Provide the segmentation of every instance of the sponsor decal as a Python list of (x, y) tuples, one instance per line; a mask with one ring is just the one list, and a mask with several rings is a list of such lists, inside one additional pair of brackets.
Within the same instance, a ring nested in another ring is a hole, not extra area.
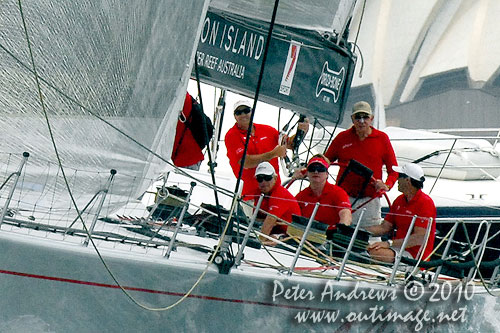
[(279, 93), (289, 96), (294, 77), (295, 71), (300, 50), (301, 44), (295, 41), (291, 41), (288, 52), (287, 59), (285, 64), (283, 73), (281, 83), (279, 90)]
[(324, 99), (325, 102), (330, 102), (329, 95), (333, 96), (333, 102), (337, 103), (340, 94), (340, 90), (344, 81), (345, 77), (345, 68), (343, 67), (337, 72), (330, 69), (329, 70), (328, 63), (326, 60), (323, 66), (322, 72), (318, 80), (316, 88), (316, 97), (318, 97), (323, 93), (326, 95)]
[[(229, 23), (220, 21), (215, 17), (207, 16), (204, 22), (200, 38), (200, 44), (208, 46), (207, 50), (216, 53), (212, 54), (198, 50), (196, 53), (196, 60), (199, 66), (241, 80), (245, 79), (245, 71), (246, 67), (242, 58), (233, 58), (233, 56), (247, 58), (255, 61), (259, 61), (263, 53), (265, 37), (255, 32), (248, 31)], [(234, 59), (238, 59), (239, 63)]]

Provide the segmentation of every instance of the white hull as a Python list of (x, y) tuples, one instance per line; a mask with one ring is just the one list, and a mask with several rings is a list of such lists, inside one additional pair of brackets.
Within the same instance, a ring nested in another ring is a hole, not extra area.
[[(491, 326), (496, 319), (490, 317), (492, 309), (484, 307), (495, 303), (489, 296), (476, 294), (472, 300), (458, 304), (451, 302), (409, 302), (400, 293), (394, 302), (386, 298), (383, 303), (370, 300), (330, 301), (327, 296), (321, 303), (321, 294), (329, 280), (279, 273), (274, 269), (257, 268), (244, 264), (225, 275), (219, 274), (214, 264), (209, 267), (206, 275), (186, 300), (168, 311), (149, 311), (136, 306), (115, 284), (92, 248), (86, 248), (69, 236), (66, 241), (52, 239), (62, 237), (48, 234), (45, 238), (18, 232), (2, 230), (0, 234), (1, 267), (0, 276), (1, 300), (0, 329), (14, 331), (135, 332), (196, 331), (211, 332), (232, 330), (245, 331), (329, 331), (342, 328), (351, 331), (365, 330), (371, 327), (381, 331), (392, 327), (399, 330), (409, 324), (415, 326), (417, 321), (395, 323), (383, 321), (376, 323), (355, 321), (351, 323), (339, 319), (352, 311), (364, 311), (369, 314), (368, 308), (379, 304), (403, 314), (423, 306), (433, 314), (466, 306), (465, 322), (437, 326), (436, 331), (459, 331), (466, 327), (474, 332)], [(196, 281), (207, 265), (206, 255), (180, 247), (168, 260), (162, 256), (162, 250), (154, 249), (147, 251), (136, 246), (115, 244), (101, 241), (99, 248), (105, 261), (122, 286), (140, 303), (152, 308), (166, 307), (178, 301)], [(336, 323), (296, 323), (295, 314), (308, 310), (314, 312), (339, 310), (340, 316)], [(272, 298), (275, 281), (289, 288), (299, 284), (302, 289), (315, 295), (315, 300), (285, 300), (282, 293), (274, 302)], [(332, 281), (334, 290), (347, 294), (355, 290), (395, 290), (384, 283), (360, 282), (357, 288), (352, 280)], [(263, 257), (263, 250), (247, 249), (247, 256)], [(319, 266), (312, 261), (299, 260), (297, 267)], [(289, 264), (291, 256), (275, 254), (285, 264)]]

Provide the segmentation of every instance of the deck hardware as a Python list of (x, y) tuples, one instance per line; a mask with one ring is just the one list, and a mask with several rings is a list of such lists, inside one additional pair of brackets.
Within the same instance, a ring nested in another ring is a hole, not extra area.
[[(417, 215), (414, 215), (412, 219), (406, 235), (401, 246), (401, 250), (396, 254), (393, 270), (392, 270), (390, 278), (387, 285), (391, 285), (395, 282), (394, 281), (400, 262), (409, 239), (411, 235), (411, 231), (413, 230), (417, 217)], [(429, 222), (430, 223), (432, 223), (432, 217)]]
[(291, 275), (294, 269), (299, 256), (306, 240), (311, 227), (312, 223), (317, 212), (319, 207), (319, 202), (317, 202), (310, 218), (307, 225), (301, 240), (294, 257), (291, 265), (288, 272), (288, 275)]
[(251, 232), (255, 221), (257, 217), (260, 207), (264, 197), (264, 194), (262, 193), (259, 198), (257, 205), (250, 221), (248, 227), (241, 245), (236, 257), (235, 262), (236, 266), (239, 266), (241, 263), (242, 256)]
[(23, 152), (23, 158), (21, 161), (17, 171), (9, 176), (9, 177), (13, 176), (14, 180), (6, 201), (0, 215), (0, 225), (2, 224), (7, 213), (10, 202), (13, 196), (15, 190), (17, 186), (18, 180), (21, 174), (21, 172), (29, 156), (29, 152)]
[(165, 257), (168, 259), (170, 257), (171, 251), (175, 249), (174, 247), (175, 239), (182, 224), (183, 219), (186, 212), (190, 204), (190, 198), (194, 188), (196, 186), (196, 182), (191, 182), (190, 184), (191, 186), (186, 199), (186, 202), (182, 210), (178, 220), (177, 223), (174, 233), (171, 238), (168, 247)]
[(360, 214), (357, 225), (356, 226), (352, 236), (345, 254), (340, 267), (337, 275), (336, 280), (339, 281), (343, 273), (346, 264), (357, 236), (358, 231), (360, 227), (362, 218), (367, 208), (363, 208)]
[(98, 192), (102, 193), (102, 195), (98, 205), (97, 210), (93, 218), (92, 223), (88, 231), (88, 233), (87, 237), (84, 242), (84, 246), (88, 246), (90, 239), (91, 236), (95, 227), (97, 220), (101, 211), (106, 197), (115, 175), (118, 172), (114, 169), (110, 169), (110, 175), (106, 184), (104, 188)]

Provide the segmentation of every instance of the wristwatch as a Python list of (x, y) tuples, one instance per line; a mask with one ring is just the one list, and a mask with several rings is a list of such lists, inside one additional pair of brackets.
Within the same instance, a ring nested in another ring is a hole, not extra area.
[(392, 247), (393, 245), (393, 240), (392, 239), (388, 239), (387, 242), (389, 245), (389, 247)]

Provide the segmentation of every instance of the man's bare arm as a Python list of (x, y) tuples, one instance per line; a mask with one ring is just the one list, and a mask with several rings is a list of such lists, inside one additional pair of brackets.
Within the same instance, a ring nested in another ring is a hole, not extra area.
[[(253, 168), (255, 167), (262, 162), (266, 161), (270, 161), (272, 159), (276, 157), (284, 157), (286, 154), (286, 147), (284, 146), (277, 145), (274, 149), (268, 152), (260, 154), (252, 155), (248, 155), (246, 156), (244, 168)], [(241, 164), (241, 160), (237, 163)]]
[(373, 226), (366, 227), (365, 229), (371, 233), (375, 236), (379, 236), (387, 234), (393, 229), (393, 225), (387, 221), (383, 220), (382, 224)]

